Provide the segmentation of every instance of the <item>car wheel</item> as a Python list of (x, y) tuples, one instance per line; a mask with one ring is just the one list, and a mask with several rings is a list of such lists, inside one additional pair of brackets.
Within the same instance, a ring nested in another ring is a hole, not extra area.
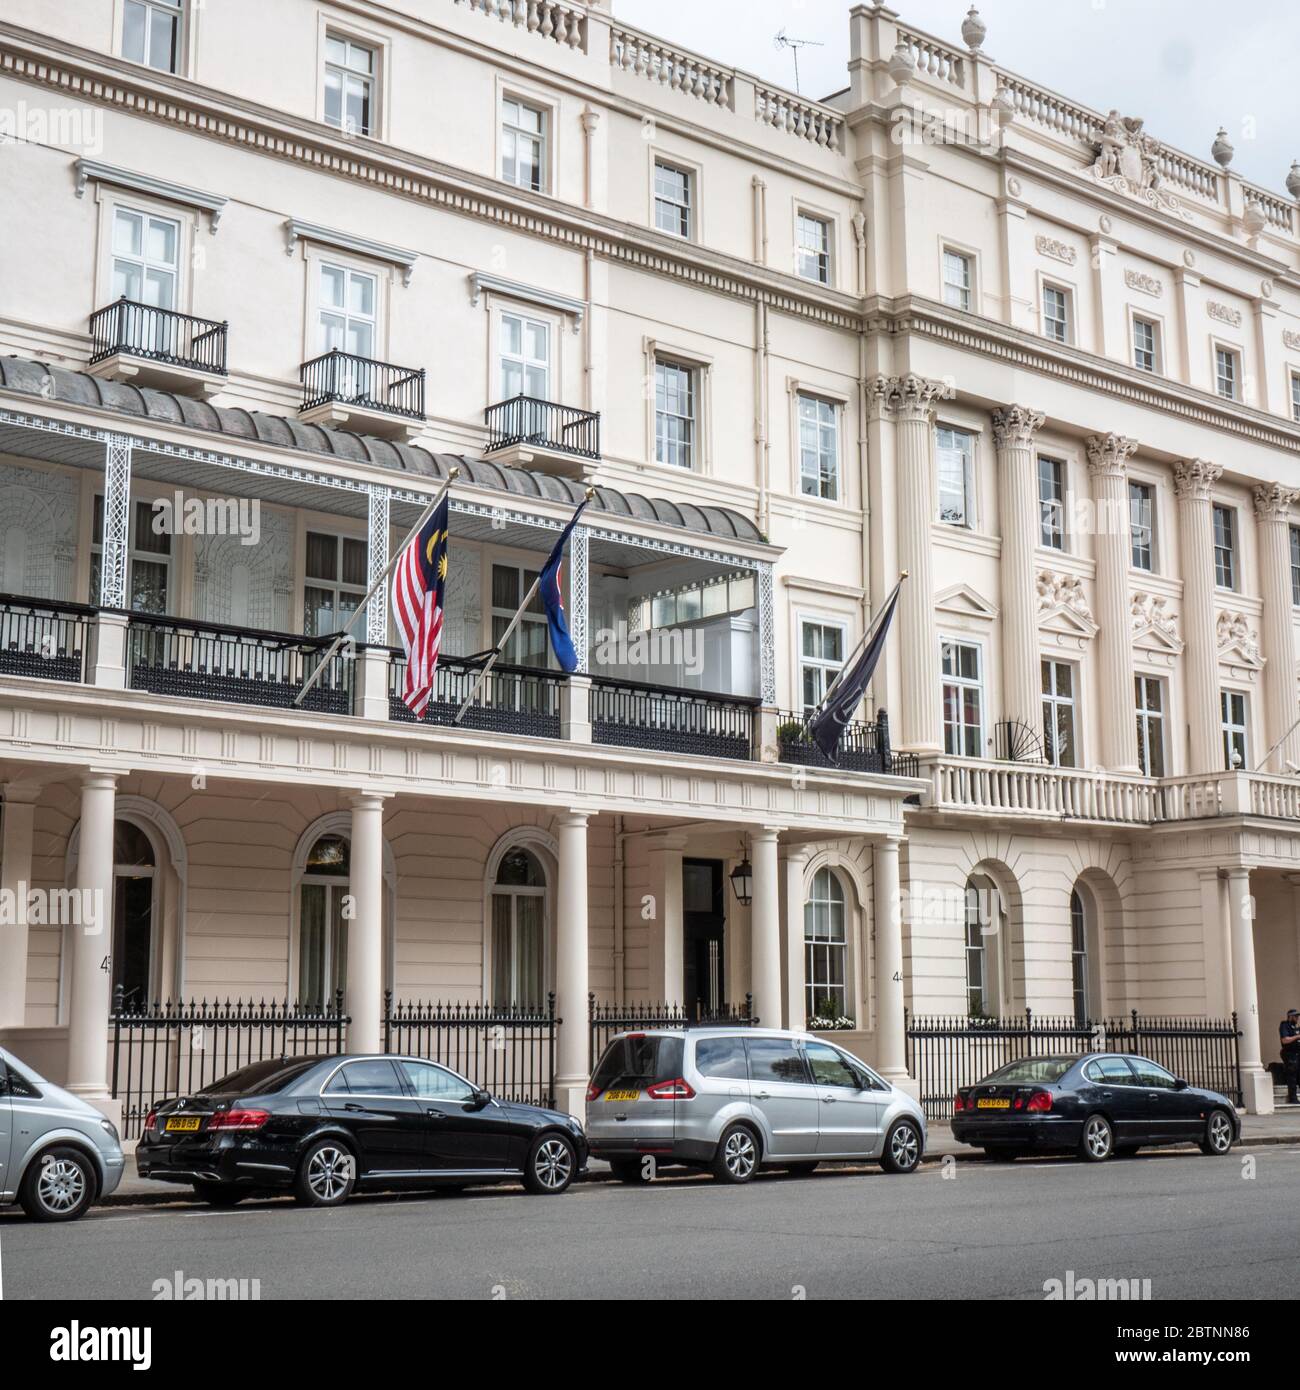
[(1199, 1145), (1203, 1153), (1210, 1156), (1224, 1156), (1232, 1149), (1234, 1138), (1232, 1121), (1223, 1109), (1214, 1109), (1207, 1118), (1205, 1133)]
[(524, 1180), (526, 1189), (534, 1195), (559, 1195), (571, 1185), (576, 1170), (576, 1156), (573, 1144), (562, 1134), (552, 1132), (543, 1134), (532, 1147), (525, 1171)]
[(1101, 1162), (1110, 1158), (1114, 1150), (1114, 1132), (1110, 1123), (1102, 1114), (1092, 1114), (1085, 1121), (1079, 1147), (1080, 1157), (1089, 1162)]
[(241, 1201), (249, 1194), (247, 1189), (237, 1187), (232, 1184), (198, 1180), (192, 1184), (196, 1197), (208, 1204), (217, 1207), (233, 1207)]
[(914, 1172), (920, 1163), (922, 1155), (922, 1140), (919, 1128), (911, 1119), (904, 1119), (899, 1121), (888, 1133), (880, 1161), (882, 1167), (889, 1172), (903, 1175)]
[(294, 1180), (294, 1197), (301, 1205), (321, 1207), (339, 1206), (346, 1201), (355, 1186), (357, 1172), (355, 1156), (342, 1142), (331, 1138), (319, 1140), (309, 1147), (300, 1164)]
[(40, 1154), (30, 1165), (25, 1175), (20, 1193), (20, 1201), (26, 1214), (33, 1220), (50, 1222), (75, 1220), (82, 1216), (93, 1200), (97, 1189), (97, 1178), (90, 1160), (75, 1147), (54, 1147)]
[(611, 1161), (610, 1166), (613, 1177), (619, 1182), (631, 1185), (645, 1185), (652, 1181), (654, 1174), (653, 1165), (648, 1172), (646, 1163), (640, 1159)]
[(732, 1124), (721, 1135), (711, 1170), (718, 1180), (731, 1184), (742, 1184), (751, 1180), (758, 1167), (760, 1156), (759, 1142), (753, 1130), (743, 1124)]

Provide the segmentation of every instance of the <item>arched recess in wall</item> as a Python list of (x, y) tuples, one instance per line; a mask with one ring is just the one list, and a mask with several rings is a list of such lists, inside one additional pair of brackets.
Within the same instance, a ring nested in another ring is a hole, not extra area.
[[(1100, 868), (1092, 867), (1081, 872), (1072, 888), (1072, 899), (1076, 898), (1082, 917), (1083, 943), (1087, 958), (1085, 973), (1088, 1013), (1094, 1020), (1123, 1012), (1128, 1006), (1129, 991), (1123, 951), (1123, 908), (1119, 890), (1110, 875)], [(1072, 952), (1077, 949), (1076, 934), (1078, 915), (1072, 900), (1071, 909), (1072, 931)]]
[(833, 968), (809, 972), (815, 963), (832, 967), (834, 948), (833, 936), (835, 912), (834, 893), (825, 893), (827, 875), (838, 885), (843, 912), (844, 942), (843, 976), (847, 987), (845, 1013), (854, 1019), (857, 1030), (869, 1031), (873, 1026), (872, 955), (870, 924), (867, 905), (871, 898), (862, 864), (833, 848), (810, 856), (804, 870), (802, 910), (796, 919), (803, 932), (805, 1007), (809, 1017), (817, 1003), (817, 975), (834, 976)]
[[(987, 857), (974, 865), (967, 876), (964, 923), (969, 1011), (995, 1016), (1023, 1013), (1025, 1005), (1025, 962), (1022, 895), (1017, 878), (1005, 862)], [(975, 986), (980, 967), (983, 973), (980, 991)]]
[(555, 895), (558, 878), (558, 844), (554, 837), (538, 826), (516, 826), (505, 832), (492, 847), (486, 859), (483, 880), (481, 1000), (494, 1005), (545, 1006), (545, 995), (555, 989)]

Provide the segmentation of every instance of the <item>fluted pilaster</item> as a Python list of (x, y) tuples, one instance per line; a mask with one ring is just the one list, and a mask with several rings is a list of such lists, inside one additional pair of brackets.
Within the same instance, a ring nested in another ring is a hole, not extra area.
[(1134, 706), (1134, 670), (1128, 588), (1128, 574), (1131, 552), (1126, 467), (1138, 441), (1111, 433), (1087, 439), (1088, 467), (1094, 501), (1096, 562), (1098, 689), (1104, 717), (1100, 722), (1102, 764), (1112, 771), (1137, 771), (1138, 760)]
[(1183, 580), (1183, 632), (1185, 647), (1183, 655), (1189, 729), (1188, 774), (1222, 771), (1223, 759), (1219, 711), (1218, 659), (1214, 604), (1215, 577), (1211, 497), (1214, 484), (1222, 474), (1222, 467), (1197, 458), (1175, 466), (1175, 491), (1178, 504)]
[(1276, 484), (1254, 488), (1255, 511), (1258, 524), (1263, 615), (1265, 714), (1265, 748), (1278, 747), (1270, 754), (1267, 771), (1285, 772), (1287, 760), (1300, 765), (1300, 730), (1291, 728), (1299, 715), (1296, 687), (1296, 647), (1293, 623), (1289, 532), (1292, 508), (1300, 499), (1300, 492)]

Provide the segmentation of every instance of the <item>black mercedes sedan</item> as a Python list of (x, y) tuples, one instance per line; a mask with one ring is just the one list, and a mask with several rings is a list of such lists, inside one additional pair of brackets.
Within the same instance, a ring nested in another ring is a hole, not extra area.
[(445, 1066), (419, 1058), (384, 1055), (332, 1055), (259, 1061), (225, 1076), (195, 1094), (165, 1101), (149, 1114), (135, 1153), (140, 1177), (191, 1186), (199, 1197), (216, 1206), (230, 1206), (255, 1191), (290, 1190), (301, 1205), (338, 1206), (356, 1189), (451, 1187), (521, 1181), (531, 1194), (560, 1194), (586, 1167), (589, 1147), (579, 1121), (559, 1112), (497, 1099)]
[(1003, 1066), (974, 1085), (956, 1092), (951, 1132), (958, 1141), (983, 1148), (992, 1158), (1010, 1160), (1033, 1153), (1074, 1152), (1086, 1161), (1101, 1162), (1116, 1154), (1130, 1154), (1142, 1147), (1196, 1142), (1206, 1155), (1226, 1155), (1240, 1136), (1240, 1123), (1233, 1103), (1220, 1093), (1193, 1087), (1147, 1058), (1130, 1054), (1093, 1054), (1025, 1058)]

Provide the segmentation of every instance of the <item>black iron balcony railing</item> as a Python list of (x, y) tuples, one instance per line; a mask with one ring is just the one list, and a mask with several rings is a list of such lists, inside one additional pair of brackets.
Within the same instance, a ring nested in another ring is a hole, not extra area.
[[(129, 687), (150, 693), (288, 709), (334, 639), (313, 638), (215, 625), (154, 615), (132, 614), (130, 618), (127, 662)], [(303, 709), (330, 714), (350, 714), (353, 701), (354, 659), (346, 644), (329, 662), (324, 673), (303, 700)]]
[[(554, 671), (496, 663), (488, 674), (477, 698), (467, 710), (459, 726), (467, 729), (518, 734), (558, 739), (561, 732), (561, 696), (566, 676)], [(449, 726), (472, 690), (485, 661), (481, 658), (470, 659), (441, 655), (438, 660), (433, 691), (422, 722)], [(402, 699), (407, 665), (404, 654), (394, 650), (389, 668), (389, 710), (392, 721), (411, 722), (415, 717)]]
[(124, 297), (92, 314), (90, 321), (92, 344), (91, 365), (121, 354), (218, 375), (227, 375), (227, 323), (212, 321), (133, 301)]
[(85, 662), (90, 626), (97, 610), (89, 606), (0, 594), (0, 673), (80, 683), (85, 680)]
[(1026, 762), (1042, 763), (1047, 761), (1041, 731), (1035, 729), (1023, 721), (1008, 719), (994, 724), (994, 760), (999, 761)]
[(600, 415), (521, 394), (490, 406), (485, 411), (485, 421), (489, 434), (486, 452), (517, 445), (534, 445), (593, 459), (600, 458)]
[(354, 355), (336, 349), (305, 363), (299, 368), (304, 397), (300, 409), (304, 411), (332, 402), (336, 402), (417, 420), (425, 419), (425, 370), (398, 366)]
[(755, 755), (758, 700), (747, 697), (684, 690), (593, 676), (591, 695), (592, 742), (615, 746), (641, 748), (698, 756), (751, 760)]
[(812, 739), (802, 714), (782, 712), (778, 716), (777, 735), (780, 761), (792, 764), (914, 777), (919, 775), (919, 762), (916, 754), (900, 754), (891, 749), (887, 712), (879, 710), (876, 722), (852, 721), (845, 725), (838, 749), (838, 762), (832, 763)]

